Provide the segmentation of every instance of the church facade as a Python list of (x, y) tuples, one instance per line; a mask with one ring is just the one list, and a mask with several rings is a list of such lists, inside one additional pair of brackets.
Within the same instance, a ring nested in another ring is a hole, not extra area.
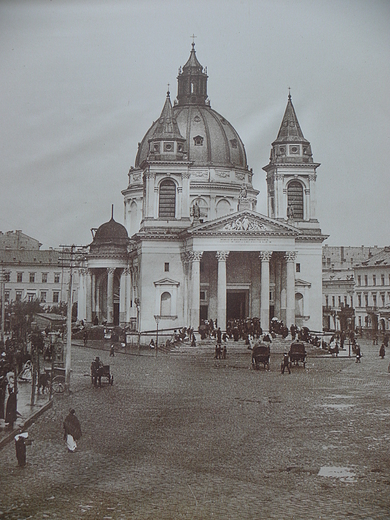
[(161, 328), (198, 327), (201, 321), (212, 318), (223, 330), (230, 319), (259, 318), (263, 330), (268, 330), (271, 318), (276, 317), (289, 326), (294, 323), (317, 331), (322, 330), (322, 243), (325, 238), (316, 217), (316, 183), (318, 163), (313, 161), (310, 143), (304, 138), (290, 95), (276, 140), (272, 143), (269, 163), (265, 166), (267, 189), (267, 216), (256, 212), (258, 191), (252, 185), (253, 171), (248, 166), (244, 144), (233, 126), (212, 108), (207, 93), (208, 72), (199, 62), (193, 45), (186, 65), (179, 69), (177, 98), (172, 105), (168, 91), (161, 113), (139, 144), (134, 166), (129, 169), (127, 186), (122, 192), (124, 199), (124, 226), (112, 219), (98, 228), (81, 269), (78, 306), (80, 319), (124, 325), (132, 324), (139, 331), (154, 330), (158, 322)]

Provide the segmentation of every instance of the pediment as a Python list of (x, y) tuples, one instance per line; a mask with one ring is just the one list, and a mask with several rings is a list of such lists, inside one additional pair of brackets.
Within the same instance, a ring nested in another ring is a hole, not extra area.
[(295, 282), (295, 286), (307, 287), (311, 287), (311, 283), (302, 279), (296, 279)]
[(187, 229), (187, 233), (198, 236), (199, 235), (220, 234), (224, 235), (235, 234), (265, 235), (286, 236), (295, 236), (301, 234), (298, 229), (288, 224), (283, 223), (256, 212), (249, 210), (236, 212), (208, 222), (200, 224), (191, 228)]
[(162, 279), (154, 282), (155, 287), (156, 286), (179, 286), (180, 284), (180, 282), (174, 280), (169, 278), (164, 278)]

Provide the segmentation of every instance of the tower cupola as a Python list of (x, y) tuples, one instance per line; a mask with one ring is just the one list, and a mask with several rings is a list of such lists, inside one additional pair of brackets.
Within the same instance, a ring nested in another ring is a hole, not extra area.
[(168, 91), (163, 109), (155, 127), (153, 134), (148, 140), (149, 144), (149, 148), (148, 161), (169, 161), (186, 159), (185, 140), (181, 134), (175, 117), (173, 111), (170, 99), (170, 92)]
[(179, 68), (178, 81), (177, 105), (206, 105), (207, 104), (207, 71), (199, 62), (196, 56), (195, 47), (195, 43), (192, 43), (192, 48), (189, 59), (184, 66)]
[(316, 170), (320, 163), (314, 163), (310, 143), (304, 136), (302, 131), (289, 92), (287, 104), (280, 128), (276, 139), (272, 144), (269, 164), (263, 168), (267, 173), (267, 188), (268, 216), (282, 220), (287, 220), (299, 228), (320, 228), (316, 216), (316, 181), (317, 177)]

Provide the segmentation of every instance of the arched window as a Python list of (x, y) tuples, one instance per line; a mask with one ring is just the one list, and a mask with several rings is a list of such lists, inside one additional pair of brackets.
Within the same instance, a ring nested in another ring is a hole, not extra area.
[(163, 292), (161, 296), (160, 311), (160, 315), (163, 316), (171, 316), (171, 294), (168, 292)]
[(159, 217), (164, 218), (175, 218), (176, 192), (176, 187), (174, 182), (170, 180), (165, 180), (160, 183), (159, 198)]
[(300, 182), (296, 181), (293, 181), (288, 184), (287, 191), (288, 206), (291, 206), (293, 211), (293, 219), (303, 220), (303, 188)]

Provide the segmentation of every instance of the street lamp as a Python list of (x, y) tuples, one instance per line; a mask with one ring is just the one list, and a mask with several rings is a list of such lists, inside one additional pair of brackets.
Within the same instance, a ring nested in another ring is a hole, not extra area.
[(154, 316), (156, 323), (157, 328), (156, 331), (156, 343), (155, 348), (156, 352), (156, 356), (157, 358), (158, 344), (158, 333), (159, 329), (158, 329), (160, 318), (160, 316), (158, 315), (154, 315)]

